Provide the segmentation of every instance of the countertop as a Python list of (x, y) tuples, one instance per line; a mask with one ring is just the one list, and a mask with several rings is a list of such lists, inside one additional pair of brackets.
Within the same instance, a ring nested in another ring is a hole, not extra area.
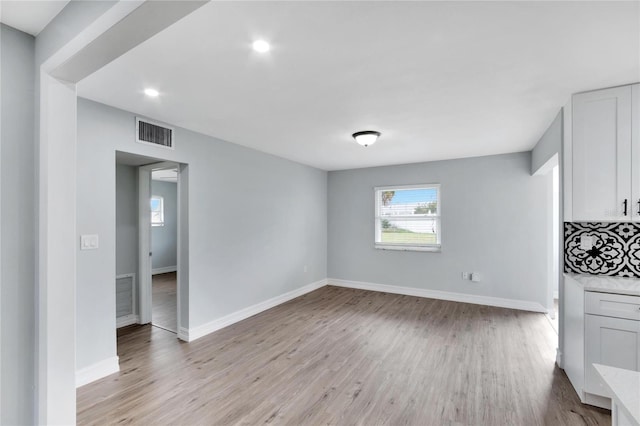
[(640, 425), (640, 372), (628, 370), (597, 364), (592, 364), (605, 383), (611, 392), (613, 397), (617, 402), (620, 408), (625, 409), (627, 416)]
[(571, 278), (579, 284), (586, 291), (591, 291), (629, 295), (640, 296), (640, 278), (628, 278), (605, 276), (586, 275), (571, 273), (565, 273), (564, 275)]

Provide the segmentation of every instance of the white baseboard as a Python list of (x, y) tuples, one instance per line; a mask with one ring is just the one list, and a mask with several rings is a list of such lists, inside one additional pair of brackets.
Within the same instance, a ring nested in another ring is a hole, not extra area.
[(327, 284), (327, 280), (324, 279), (283, 294), (230, 314), (205, 324), (193, 328), (187, 329), (181, 327), (178, 333), (178, 338), (185, 341), (190, 342), (211, 333), (257, 314), (322, 287)]
[(500, 307), (528, 311), (547, 313), (547, 309), (537, 302), (501, 298), (441, 291), (398, 286), (329, 278), (328, 285), (381, 292), (421, 297), (444, 300), (467, 303)]
[(115, 356), (76, 371), (76, 388), (80, 387), (109, 375), (119, 372), (119, 356)]
[(177, 337), (181, 340), (187, 342), (189, 342), (189, 331), (187, 328), (181, 327), (180, 327), (177, 333)]
[(343, 287), (405, 295), (492, 306), (544, 313), (548, 313), (547, 309), (540, 304), (536, 302), (466, 294), (424, 289), (336, 279), (329, 278), (321, 280), (257, 304), (232, 313), (208, 323), (189, 329), (181, 327), (178, 332), (178, 338), (186, 342), (190, 342), (278, 305), (327, 285), (333, 285)]
[(172, 272), (176, 272), (177, 270), (177, 266), (175, 265), (173, 266), (169, 266), (165, 267), (157, 268), (152, 269), (152, 275), (154, 275)]
[(133, 315), (128, 315), (120, 317), (116, 319), (116, 324), (117, 328), (119, 328), (134, 324), (139, 323), (139, 316), (137, 315), (131, 314)]
[(562, 353), (558, 347), (556, 350), (556, 363), (558, 366), (560, 368), (564, 370), (562, 362)]

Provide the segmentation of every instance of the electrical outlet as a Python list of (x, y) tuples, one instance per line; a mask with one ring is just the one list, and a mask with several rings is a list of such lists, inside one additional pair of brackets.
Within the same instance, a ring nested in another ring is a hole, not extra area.
[(303, 270), (305, 273), (308, 272), (308, 266), (306, 265), (305, 264)]
[(471, 273), (471, 281), (474, 282), (480, 282), (481, 280), (481, 276), (478, 272), (475, 272)]
[(462, 279), (465, 280), (469, 280), (470, 276), (469, 278), (469, 273), (467, 272), (462, 272)]
[(81, 235), (80, 248), (82, 250), (94, 250), (99, 248), (99, 239), (98, 235), (92, 234), (94, 235)]

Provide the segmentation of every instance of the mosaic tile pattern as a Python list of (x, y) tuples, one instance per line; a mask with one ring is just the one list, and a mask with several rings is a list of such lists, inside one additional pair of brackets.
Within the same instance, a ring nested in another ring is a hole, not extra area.
[[(640, 277), (640, 223), (579, 223), (565, 222), (564, 226), (565, 252), (564, 250), (565, 272), (571, 272), (587, 274), (629, 277)], [(594, 244), (591, 249), (587, 250), (579, 248), (582, 235), (594, 236)]]

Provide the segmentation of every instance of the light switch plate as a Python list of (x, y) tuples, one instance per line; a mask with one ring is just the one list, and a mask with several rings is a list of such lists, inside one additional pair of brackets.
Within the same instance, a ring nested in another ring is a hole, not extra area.
[(81, 235), (80, 248), (82, 250), (91, 250), (98, 249), (99, 245), (99, 238), (97, 234), (89, 234), (87, 235)]
[(582, 235), (580, 238), (580, 249), (583, 250), (591, 250), (594, 244), (594, 237), (590, 235)]

